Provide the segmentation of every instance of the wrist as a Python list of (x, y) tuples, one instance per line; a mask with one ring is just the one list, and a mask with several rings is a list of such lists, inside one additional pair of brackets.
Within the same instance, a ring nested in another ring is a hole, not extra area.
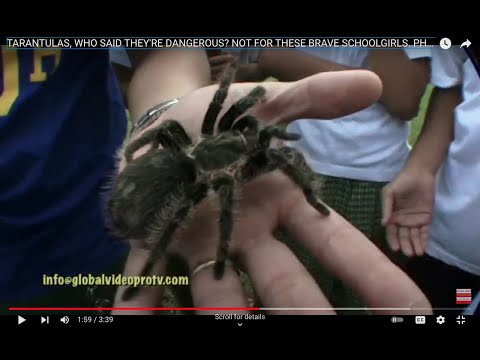
[(430, 163), (427, 159), (417, 158), (413, 156), (407, 163), (404, 169), (404, 173), (405, 172), (416, 174), (421, 173), (426, 173), (430, 175), (435, 176), (439, 169), (442, 164), (435, 164), (431, 162)]
[(164, 113), (174, 105), (179, 102), (179, 98), (174, 98), (176, 99), (169, 100), (161, 103), (151, 108), (144, 113), (139, 119), (135, 121), (130, 132), (130, 136), (132, 136), (136, 133), (146, 128), (150, 125), (156, 120)]
[(448, 150), (449, 146), (444, 146), (439, 143), (435, 143), (426, 137), (420, 137), (413, 149), (411, 150), (409, 158), (406, 165), (406, 168), (417, 171), (427, 172), (435, 176), (448, 155)]

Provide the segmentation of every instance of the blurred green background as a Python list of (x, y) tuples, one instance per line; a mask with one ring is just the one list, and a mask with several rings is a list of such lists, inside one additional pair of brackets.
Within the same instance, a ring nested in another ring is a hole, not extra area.
[(419, 112), (416, 118), (412, 120), (411, 126), (411, 130), (409, 140), (410, 145), (414, 145), (422, 128), (430, 98), (433, 88), (434, 87), (430, 84), (427, 88), (421, 102)]

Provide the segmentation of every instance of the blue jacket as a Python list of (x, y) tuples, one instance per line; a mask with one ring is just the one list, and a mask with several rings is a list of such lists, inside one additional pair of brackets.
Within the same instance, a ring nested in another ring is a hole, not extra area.
[(0, 302), (31, 298), (49, 290), (43, 286), (42, 278), (44, 274), (72, 275), (79, 273), (100, 273), (127, 251), (126, 244), (112, 238), (104, 226), (102, 200), (103, 190), (114, 172), (116, 163), (114, 155), (121, 145), (126, 133), (127, 120), (121, 93), (110, 64), (108, 51), (53, 50), (14, 50), (1, 47), (0, 52), (0, 280)]

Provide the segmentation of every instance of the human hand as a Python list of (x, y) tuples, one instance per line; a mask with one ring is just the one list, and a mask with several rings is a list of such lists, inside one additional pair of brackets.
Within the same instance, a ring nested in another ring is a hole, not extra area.
[(417, 169), (407, 169), (402, 172), (389, 184), (383, 190), (383, 217), (382, 222), (386, 227), (387, 237), (387, 241), (392, 250), (396, 251), (401, 250), (406, 256), (420, 256), (425, 253), (430, 233), (430, 228), (434, 203), (435, 187), (435, 176), (431, 173), (425, 170)]
[[(253, 180), (240, 188), (241, 194), (236, 204), (233, 238), (230, 244), (230, 254), (235, 257), (249, 275), (264, 306), (271, 308), (323, 308), (327, 310), (291, 311), (295, 314), (318, 313), (334, 314), (330, 304), (312, 277), (289, 249), (271, 234), (280, 225), (285, 226), (293, 236), (306, 246), (327, 269), (353, 288), (369, 306), (376, 308), (418, 308), (404, 312), (430, 313), (428, 301), (415, 284), (363, 235), (333, 210), (329, 216), (322, 215), (309, 204), (300, 188), (280, 171), (274, 171)], [(332, 119), (356, 112), (370, 105), (380, 97), (381, 83), (373, 73), (364, 70), (322, 73), (293, 83), (262, 83), (266, 90), (265, 100), (250, 110), (250, 114), (260, 119), (262, 124), (285, 124), (299, 118), (313, 118)], [(167, 252), (180, 254), (186, 261), (191, 272), (216, 258), (220, 235), (218, 220), (218, 197), (214, 194), (195, 207), (187, 226), (178, 230)], [(244, 307), (248, 306), (241, 282), (233, 268), (227, 267), (221, 280), (214, 279), (212, 266), (190, 275), (190, 285), (195, 307)], [(218, 85), (200, 89), (181, 99), (179, 103), (164, 114), (151, 128), (168, 119), (176, 119), (181, 122), (190, 137), (196, 141), (200, 136), (204, 115)], [(157, 305), (163, 294), (163, 286), (141, 288), (136, 296), (128, 301), (122, 300), (123, 286), (118, 290), (115, 307), (151, 307)], [(149, 257), (149, 252), (138, 245), (138, 241), (132, 240), (132, 249), (125, 268), (125, 275), (139, 275)], [(258, 84), (233, 84), (230, 89), (219, 119), (233, 103), (247, 94)], [(166, 259), (162, 258), (152, 270), (157, 274), (165, 274)], [(134, 153), (134, 159), (146, 152), (146, 147)], [(272, 310), (272, 314), (286, 314), (287, 312)], [(377, 313), (393, 313), (389, 310), (378, 310)], [(126, 167), (123, 161), (121, 172)]]
[(211, 80), (215, 83), (219, 81), (221, 76), (230, 65), (237, 65), (235, 57), (230, 54), (225, 53), (209, 57), (210, 68), (211, 72)]

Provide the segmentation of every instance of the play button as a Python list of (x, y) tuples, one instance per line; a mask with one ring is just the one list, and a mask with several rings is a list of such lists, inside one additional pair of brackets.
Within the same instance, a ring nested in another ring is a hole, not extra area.
[(23, 318), (24, 317), (18, 316), (18, 324), (21, 324), (27, 320)]

